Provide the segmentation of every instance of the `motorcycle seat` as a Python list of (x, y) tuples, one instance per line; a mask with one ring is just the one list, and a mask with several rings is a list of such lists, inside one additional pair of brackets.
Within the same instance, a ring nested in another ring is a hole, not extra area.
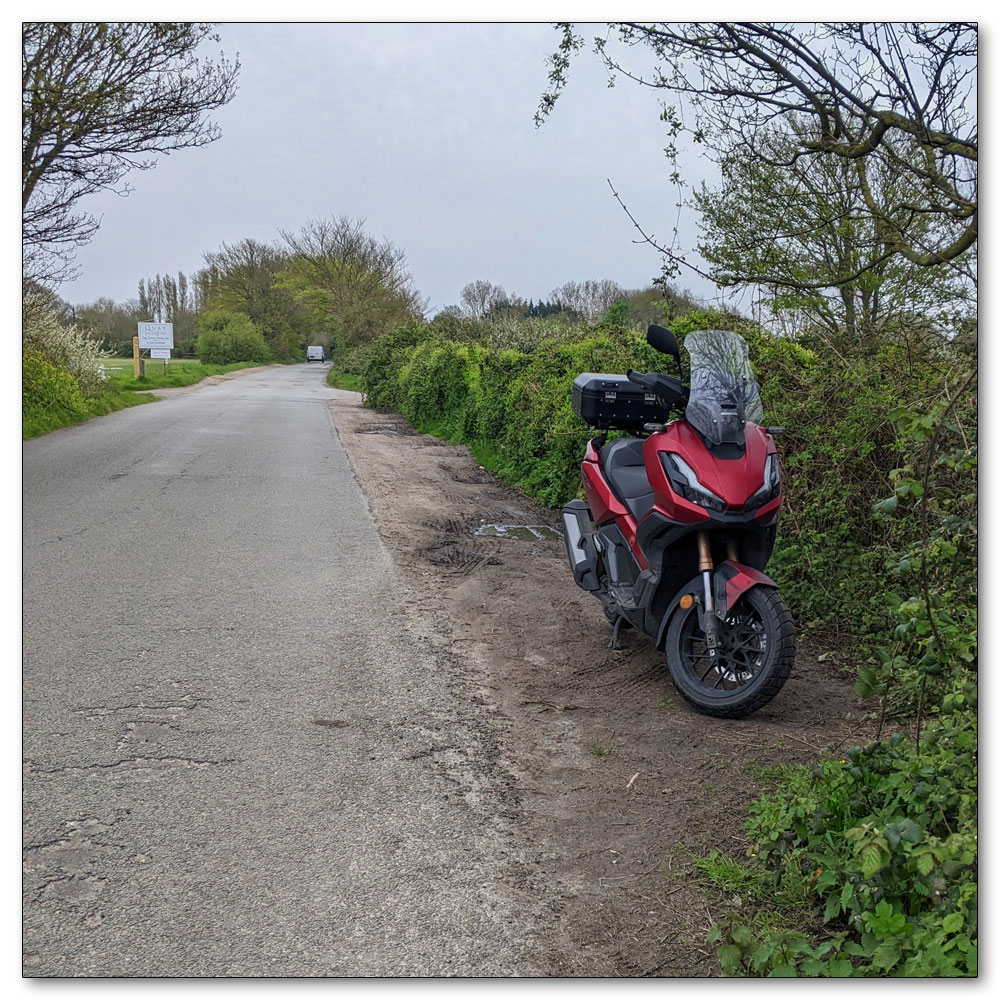
[(638, 521), (654, 506), (654, 496), (646, 473), (643, 455), (643, 439), (619, 438), (603, 446), (599, 452), (599, 461), (605, 477), (616, 495)]

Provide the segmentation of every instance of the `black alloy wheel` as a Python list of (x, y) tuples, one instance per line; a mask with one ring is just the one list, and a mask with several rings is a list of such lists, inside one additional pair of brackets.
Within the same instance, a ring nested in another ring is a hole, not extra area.
[(742, 596), (725, 621), (719, 621), (717, 654), (712, 658), (699, 622), (697, 606), (675, 612), (668, 628), (665, 646), (669, 668), (675, 685), (684, 698), (702, 713), (718, 717), (731, 718), (746, 716), (759, 709), (776, 695), (789, 676), (794, 660), (796, 643), (791, 616), (779, 595), (772, 588), (756, 586)]

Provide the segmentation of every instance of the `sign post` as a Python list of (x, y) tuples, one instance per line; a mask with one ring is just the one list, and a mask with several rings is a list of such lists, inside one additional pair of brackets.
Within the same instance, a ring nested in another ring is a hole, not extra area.
[(133, 336), (133, 351), (134, 373), (134, 379), (139, 379), (142, 373), (142, 364), (140, 358), (139, 336)]

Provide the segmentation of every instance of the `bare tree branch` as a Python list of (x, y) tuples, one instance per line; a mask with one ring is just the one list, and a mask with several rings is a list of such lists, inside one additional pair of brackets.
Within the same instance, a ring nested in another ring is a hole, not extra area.
[(156, 155), (212, 142), (220, 136), (219, 128), (205, 116), (235, 96), (239, 62), (204, 62), (193, 53), (204, 39), (219, 40), (209, 25), (190, 22), (68, 22), (26, 22), (22, 32), (22, 232), (25, 271), (37, 280), (60, 281), (72, 273), (73, 250), (91, 239), (100, 221), (73, 209), (80, 199), (106, 189), (124, 195), (130, 190), (123, 180), (130, 170), (154, 167)]

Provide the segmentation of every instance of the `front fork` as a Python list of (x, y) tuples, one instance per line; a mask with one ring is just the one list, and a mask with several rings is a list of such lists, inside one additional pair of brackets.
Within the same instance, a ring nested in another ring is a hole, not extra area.
[[(703, 585), (703, 625), (708, 653), (712, 661), (718, 656), (719, 629), (719, 620), (715, 612), (715, 604), (713, 582), (713, 574), (714, 570), (708, 533), (701, 530), (697, 535), (699, 554), (699, 569)], [(729, 542), (727, 556), (734, 562), (738, 561), (735, 543)]]

